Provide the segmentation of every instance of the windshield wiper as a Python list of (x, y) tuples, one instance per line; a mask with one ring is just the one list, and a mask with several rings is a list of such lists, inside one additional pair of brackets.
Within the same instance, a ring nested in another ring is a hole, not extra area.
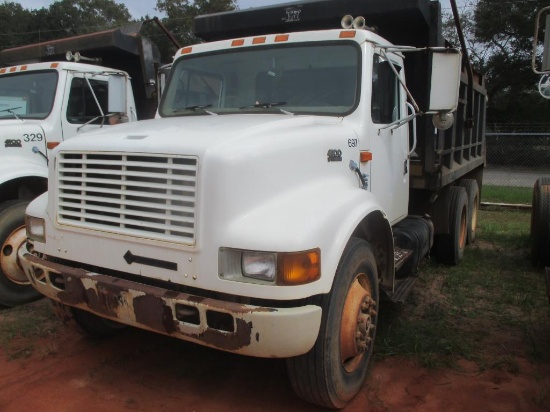
[(185, 111), (194, 111), (201, 110), (210, 115), (216, 115), (218, 114), (207, 110), (205, 109), (211, 107), (212, 107), (212, 103), (207, 105), (195, 105), (177, 109), (175, 109), (171, 112), (175, 113)]
[(285, 114), (293, 115), (294, 113), (285, 110), (277, 106), (287, 105), (286, 104), (288, 103), (283, 101), (279, 102), (258, 102), (258, 100), (255, 104), (241, 107), (239, 109), (241, 110), (251, 108), (263, 108), (267, 109), (274, 108)]
[(13, 110), (21, 109), (23, 107), (12, 107), (14, 108), (3, 109), (5, 110), (0, 110), (0, 114), (2, 112), (7, 112), (13, 115), (16, 119), (21, 120), (22, 120)]

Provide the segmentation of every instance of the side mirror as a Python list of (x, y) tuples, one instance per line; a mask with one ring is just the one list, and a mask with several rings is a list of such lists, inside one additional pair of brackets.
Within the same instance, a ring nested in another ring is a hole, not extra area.
[(431, 50), (432, 56), (430, 95), (428, 113), (446, 113), (456, 111), (458, 104), (459, 90), (461, 74), (461, 53), (455, 49), (447, 49), (443, 50)]
[(117, 74), (109, 74), (108, 81), (108, 113), (126, 113), (127, 101), (126, 102), (127, 90), (127, 78), (125, 75)]

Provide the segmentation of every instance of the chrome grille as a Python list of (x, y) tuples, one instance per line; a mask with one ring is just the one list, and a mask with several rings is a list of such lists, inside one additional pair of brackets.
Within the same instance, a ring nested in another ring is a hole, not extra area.
[(131, 236), (181, 243), (192, 245), (195, 241), (195, 209), (197, 174), (197, 159), (193, 157), (180, 157), (144, 154), (59, 152), (57, 170), (58, 183), (57, 218), (60, 224), (105, 231)]

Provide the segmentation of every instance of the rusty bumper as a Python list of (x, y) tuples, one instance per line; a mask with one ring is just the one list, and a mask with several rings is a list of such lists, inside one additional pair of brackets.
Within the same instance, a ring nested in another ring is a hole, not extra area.
[(290, 308), (261, 307), (205, 298), (91, 272), (47, 261), (29, 253), (25, 246), (19, 249), (19, 259), (32, 285), (42, 294), (65, 305), (82, 309), (111, 320), (222, 350), (251, 356), (286, 358), (306, 353), (314, 344), (318, 334), (321, 318), (321, 308), (313, 305)]

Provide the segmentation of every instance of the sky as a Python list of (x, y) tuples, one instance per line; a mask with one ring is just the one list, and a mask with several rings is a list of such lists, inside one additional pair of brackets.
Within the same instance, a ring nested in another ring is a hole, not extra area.
[[(163, 14), (155, 10), (156, 0), (115, 0), (115, 2), (125, 4), (133, 18), (137, 19), (147, 14), (152, 17), (154, 16), (163, 17)], [(242, 9), (253, 7), (258, 7), (295, 1), (293, 0), (237, 0), (238, 5)], [(52, 0), (10, 0), (19, 3), (26, 9), (39, 9), (45, 7), (47, 7), (55, 1)], [(442, 6), (443, 9), (450, 12), (450, 5), (449, 0), (441, 0)], [(459, 8), (472, 1), (470, 0), (457, 0), (457, 4)]]

